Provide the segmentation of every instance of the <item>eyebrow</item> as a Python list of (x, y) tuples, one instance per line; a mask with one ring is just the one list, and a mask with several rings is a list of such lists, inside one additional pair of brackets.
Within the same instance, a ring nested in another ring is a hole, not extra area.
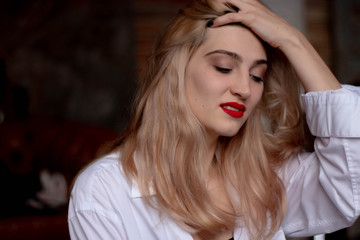
[[(215, 50), (210, 52), (204, 55), (207, 56), (214, 54), (224, 54), (229, 56), (235, 60), (241, 62), (243, 61), (243, 58), (237, 54), (233, 52), (225, 50), (218, 49), (220, 50)], [(253, 66), (261, 65), (263, 64), (268, 65), (268, 63), (266, 59), (261, 59), (254, 61)]]

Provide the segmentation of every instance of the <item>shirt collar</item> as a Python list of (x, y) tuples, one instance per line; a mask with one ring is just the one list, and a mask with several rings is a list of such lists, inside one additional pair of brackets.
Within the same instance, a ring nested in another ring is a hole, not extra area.
[[(139, 198), (143, 198), (143, 197), (140, 191), (137, 181), (134, 179), (132, 179), (131, 182), (131, 197), (132, 199)], [(156, 193), (155, 190), (151, 187), (150, 186), (149, 192), (149, 196), (153, 196), (157, 194)], [(137, 151), (134, 152), (135, 165), (137, 165), (137, 160), (139, 157), (137, 153)]]
[[(135, 180), (132, 180), (131, 185), (131, 197), (132, 199), (139, 198), (143, 198), (143, 197), (140, 191), (138, 184)], [(150, 186), (149, 192), (149, 196), (155, 196), (156, 194), (155, 190), (151, 187)]]
[(142, 196), (138, 187), (138, 184), (134, 181), (136, 180), (133, 180), (131, 186), (131, 198), (142, 198)]

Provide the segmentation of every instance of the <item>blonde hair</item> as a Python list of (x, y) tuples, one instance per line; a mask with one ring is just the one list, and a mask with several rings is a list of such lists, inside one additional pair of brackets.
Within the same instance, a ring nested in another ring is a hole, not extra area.
[[(298, 98), (299, 92), (298, 84), (285, 57), (279, 51), (266, 46), (269, 64), (265, 80), (264, 94), (261, 102), (235, 137), (227, 138), (222, 136), (219, 141), (220, 157), (215, 163), (208, 163), (203, 160), (207, 152), (204, 129), (191, 111), (185, 97), (184, 78), (187, 64), (192, 55), (206, 39), (207, 22), (221, 15), (226, 11), (234, 11), (229, 7), (211, 0), (198, 0), (191, 3), (177, 14), (168, 27), (149, 59), (136, 96), (133, 118), (117, 145), (116, 151), (122, 151), (121, 164), (127, 178), (137, 181), (143, 196), (150, 205), (169, 215), (183, 228), (193, 233), (216, 233), (226, 229), (233, 229), (239, 224), (237, 219), (241, 219), (254, 239), (269, 238), (277, 231), (284, 216), (286, 201), (284, 186), (275, 171), (295, 151), (301, 147), (301, 112)], [(211, 164), (215, 164), (223, 179), (224, 187), (230, 196), (237, 209), (236, 214), (226, 212), (218, 208), (210, 197), (205, 182)], [(156, 203), (150, 197), (150, 188), (156, 192)], [(270, 124), (265, 128), (260, 119), (264, 119)]]

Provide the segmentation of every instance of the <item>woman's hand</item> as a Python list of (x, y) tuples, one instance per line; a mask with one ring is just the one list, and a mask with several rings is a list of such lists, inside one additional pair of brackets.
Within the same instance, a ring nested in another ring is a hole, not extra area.
[(262, 4), (256, 0), (217, 0), (239, 9), (238, 13), (229, 13), (215, 19), (212, 27), (217, 27), (235, 22), (239, 22), (248, 27), (263, 40), (273, 47), (281, 50), (287, 57), (290, 62), (293, 66), (306, 92), (315, 91), (322, 91), (341, 88), (340, 84), (323, 61), (316, 51), (300, 31), (299, 31)]
[(229, 13), (219, 17), (214, 20), (214, 25), (211, 27), (215, 27), (223, 25), (234, 22), (239, 22), (250, 28), (253, 32), (270, 45), (275, 48), (283, 48), (287, 46), (287, 44), (291, 44), (291, 40), (295, 41), (297, 36), (302, 34), (298, 30), (289, 24), (283, 19), (275, 14), (261, 3), (255, 0), (218, 0), (225, 4), (229, 4), (239, 9), (238, 13)]

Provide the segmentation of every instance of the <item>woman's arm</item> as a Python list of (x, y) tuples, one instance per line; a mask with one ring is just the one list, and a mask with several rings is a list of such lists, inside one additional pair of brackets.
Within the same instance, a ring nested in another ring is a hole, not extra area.
[(288, 207), (282, 227), (286, 235), (293, 237), (307, 236), (321, 233), (330, 232), (349, 226), (356, 220), (360, 213), (360, 127), (359, 123), (360, 115), (360, 88), (344, 85), (342, 89), (322, 92), (311, 92), (302, 96), (303, 103), (310, 131), (316, 138), (314, 147), (316, 152), (310, 153), (303, 152), (292, 157), (278, 172), (286, 187), (288, 198)]
[(218, 0), (229, 4), (239, 9), (238, 13), (228, 13), (214, 20), (213, 28), (219, 26), (233, 22), (240, 22), (248, 27), (262, 39), (273, 47), (281, 50), (287, 57), (290, 62), (293, 66), (306, 92), (332, 90), (341, 88), (340, 84), (316, 51), (302, 33), (282, 19), (256, 0)]

